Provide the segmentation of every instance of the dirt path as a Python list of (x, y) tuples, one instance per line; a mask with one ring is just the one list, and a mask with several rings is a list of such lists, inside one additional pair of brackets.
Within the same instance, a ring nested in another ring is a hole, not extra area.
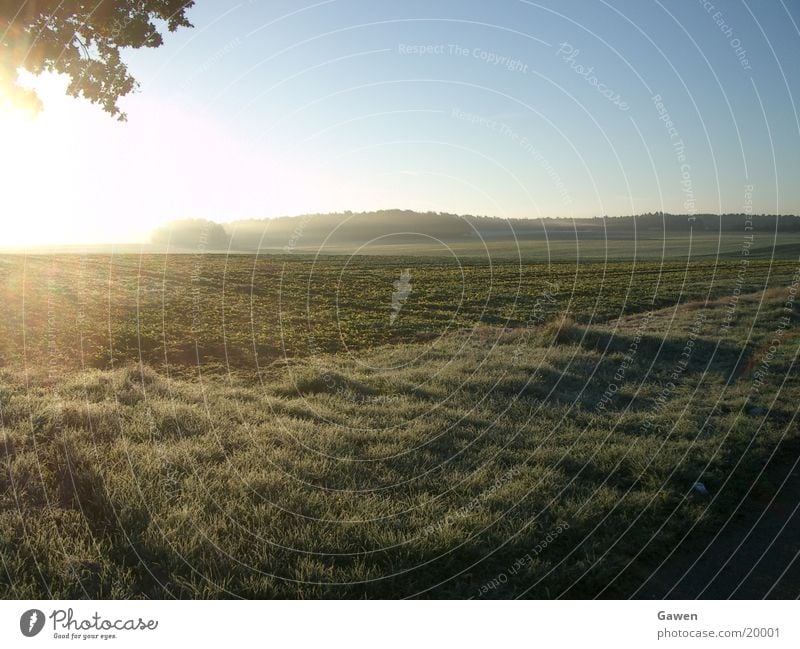
[(783, 483), (774, 500), (770, 504), (771, 496), (758, 497), (747, 499), (715, 539), (716, 530), (705, 529), (691, 533), (671, 558), (654, 574), (637, 594), (636, 598), (705, 599), (795, 599), (800, 597), (800, 466), (797, 447), (792, 450), (781, 449), (767, 468), (759, 481), (762, 488), (754, 491), (772, 494)]

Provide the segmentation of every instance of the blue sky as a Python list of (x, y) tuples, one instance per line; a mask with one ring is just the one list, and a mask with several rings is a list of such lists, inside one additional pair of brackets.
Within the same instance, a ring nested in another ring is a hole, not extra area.
[(58, 87), (39, 82), (47, 107), (32, 128), (47, 133), (32, 152), (82, 169), (52, 192), (64, 200), (33, 196), (22, 180), (16, 183), (26, 200), (11, 201), (33, 227), (60, 213), (60, 239), (138, 240), (155, 224), (172, 218), (203, 217), (221, 221), (323, 211), (405, 208), (516, 217), (617, 215), (661, 210), (673, 212), (743, 212), (750, 184), (755, 213), (800, 213), (800, 131), (797, 114), (800, 52), (800, 8), (796, 2), (521, 1), (434, 1), (342, 0), (297, 2), (199, 0), (189, 15), (196, 28), (169, 35), (159, 50), (131, 52), (126, 58), (142, 90), (123, 102), (130, 122), (115, 124), (97, 108), (58, 97)]

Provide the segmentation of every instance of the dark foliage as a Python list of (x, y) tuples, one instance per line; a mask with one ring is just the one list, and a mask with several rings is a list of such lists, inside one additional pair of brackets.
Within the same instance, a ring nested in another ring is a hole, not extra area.
[(0, 92), (13, 101), (39, 107), (40, 101), (33, 92), (18, 85), (18, 71), (23, 68), (34, 74), (48, 71), (67, 74), (71, 79), (66, 92), (75, 97), (82, 96), (99, 105), (110, 114), (124, 121), (125, 115), (118, 106), (118, 100), (136, 89), (138, 83), (129, 73), (119, 53), (125, 48), (158, 47), (163, 44), (162, 28), (173, 32), (179, 28), (192, 26), (186, 16), (186, 10), (194, 4), (193, 0), (94, 0), (90, 3), (79, 0), (1, 0), (0, 5)]

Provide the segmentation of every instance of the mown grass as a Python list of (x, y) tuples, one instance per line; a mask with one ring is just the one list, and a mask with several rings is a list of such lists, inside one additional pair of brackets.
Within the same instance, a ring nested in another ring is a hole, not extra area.
[[(799, 439), (792, 421), (800, 395), (794, 362), (798, 349), (795, 306), (785, 311), (788, 289), (779, 286), (739, 297), (732, 315), (726, 309), (730, 296), (630, 314), (593, 325), (562, 304), (529, 295), (533, 319), (509, 327), (478, 323), (424, 340), (272, 362), (255, 375), (244, 367), (227, 373), (184, 372), (180, 375), (129, 362), (117, 368), (57, 372), (52, 364), (0, 369), (0, 596), (22, 598), (59, 597), (545, 597), (631, 594), (692, 524), (710, 525), (744, 493), (769, 453), (785, 454)], [(791, 322), (763, 371), (776, 326), (787, 314)], [(691, 339), (691, 354), (676, 379), (676, 366)], [(706, 484), (710, 497), (692, 490), (696, 480)]]

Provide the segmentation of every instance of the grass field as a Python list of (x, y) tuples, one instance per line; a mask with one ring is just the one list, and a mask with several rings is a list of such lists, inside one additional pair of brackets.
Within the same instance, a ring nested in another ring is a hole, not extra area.
[[(727, 238), (720, 259), (713, 239), (705, 239), (698, 255), (590, 261), (444, 257), (259, 255), (46, 255), (0, 257), (4, 312), (0, 333), (0, 558), (0, 595), (7, 597), (572, 597), (633, 595), (689, 530), (719, 522), (743, 496), (776, 490), (764, 465), (786, 467), (796, 460), (800, 444), (795, 418), (800, 389), (796, 380), (798, 259), (792, 247), (775, 256), (763, 241), (743, 256), (740, 236)], [(697, 480), (707, 486), (707, 496), (692, 488)]]
[[(470, 238), (464, 241), (432, 242), (428, 237), (417, 237), (408, 242), (395, 242), (390, 238), (378, 240), (370, 244), (326, 244), (322, 246), (302, 246), (302, 238), (293, 253), (312, 255), (407, 256), (447, 259), (496, 260), (548, 263), (578, 263), (588, 261), (643, 261), (735, 258), (741, 256), (744, 234), (727, 232), (665, 233), (646, 232), (638, 235), (635, 231), (626, 233), (558, 230), (534, 238), (522, 236), (514, 242), (507, 236), (499, 240)], [(800, 234), (793, 232), (775, 232), (760, 231), (753, 233), (754, 238), (750, 247), (752, 256), (761, 258), (788, 257), (796, 258), (800, 253)], [(262, 250), (267, 254), (280, 254), (284, 252), (284, 243), (279, 246)]]

